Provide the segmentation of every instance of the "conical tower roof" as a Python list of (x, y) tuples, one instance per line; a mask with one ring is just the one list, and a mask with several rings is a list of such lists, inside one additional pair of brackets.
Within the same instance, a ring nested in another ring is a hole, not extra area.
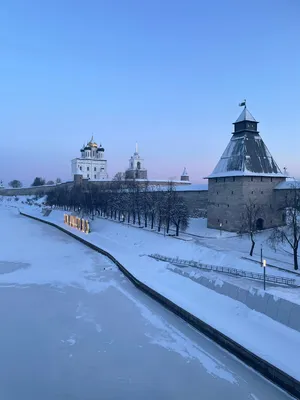
[(185, 166), (184, 169), (181, 175), (182, 176), (189, 176), (187, 170)]
[(257, 130), (257, 122), (247, 108), (245, 107), (235, 123), (235, 130), (231, 139), (219, 161), (212, 173), (208, 178), (213, 178), (231, 176), (259, 176), (284, 177), (287, 175), (282, 172), (272, 156)]
[(257, 122), (250, 112), (245, 106), (243, 110), (240, 115), (236, 121), (237, 124), (237, 122), (246, 121)]

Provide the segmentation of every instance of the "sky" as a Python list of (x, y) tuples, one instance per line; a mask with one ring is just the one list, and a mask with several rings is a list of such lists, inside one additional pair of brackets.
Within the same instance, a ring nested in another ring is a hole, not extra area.
[(272, 155), (281, 168), (286, 167), (291, 176), (300, 177), (299, 151), (300, 147), (300, 2), (296, 0), (253, 0), (248, 2), (237, 0), (58, 0), (3, 0), (0, 5), (0, 135), (1, 139), (0, 178), (5, 183), (13, 179), (20, 179), (24, 185), (31, 184), (35, 176), (42, 176), (49, 180), (59, 177), (63, 180), (71, 180), (71, 159), (80, 156), (80, 147), (93, 136), (96, 142), (105, 148), (109, 176), (126, 169), (137, 142), (150, 178), (161, 179), (179, 178), (185, 166), (192, 182), (198, 183), (213, 170), (231, 137), (232, 125), (241, 111), (237, 104), (246, 98), (249, 110), (260, 123), (259, 130)]

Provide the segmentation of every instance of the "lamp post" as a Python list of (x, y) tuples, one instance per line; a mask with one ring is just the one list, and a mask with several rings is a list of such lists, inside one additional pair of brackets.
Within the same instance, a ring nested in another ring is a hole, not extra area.
[(266, 288), (266, 261), (267, 260), (263, 259), (263, 255), (262, 244), (261, 247), (261, 268), (262, 266), (264, 273), (263, 271), (264, 277), (264, 291)]
[(220, 237), (222, 234), (222, 223), (220, 223)]
[(266, 290), (266, 261), (264, 258), (263, 262), (264, 274), (264, 290)]

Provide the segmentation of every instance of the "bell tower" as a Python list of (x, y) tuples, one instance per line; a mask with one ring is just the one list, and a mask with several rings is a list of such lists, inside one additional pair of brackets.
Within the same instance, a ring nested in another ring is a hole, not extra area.
[(138, 144), (136, 143), (135, 147), (135, 151), (133, 155), (129, 160), (129, 167), (125, 172), (125, 179), (139, 179), (146, 180), (147, 178), (147, 171), (144, 167), (144, 159), (141, 158), (139, 154), (138, 148)]

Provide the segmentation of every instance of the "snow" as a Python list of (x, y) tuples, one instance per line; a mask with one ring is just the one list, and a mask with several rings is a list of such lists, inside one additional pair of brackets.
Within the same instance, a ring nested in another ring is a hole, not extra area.
[[(198, 260), (207, 263), (237, 267), (260, 272), (260, 266), (247, 260), (242, 260), (241, 256), (249, 251), (249, 239), (236, 237), (219, 237), (199, 239), (190, 242), (160, 235), (140, 229), (103, 219), (97, 219), (91, 222), (92, 232), (87, 235), (63, 224), (63, 211), (54, 210), (47, 219), (59, 225), (109, 252), (140, 280), (201, 319), (230, 337), (253, 352), (300, 380), (300, 371), (298, 367), (298, 359), (300, 355), (300, 336), (298, 332), (257, 312), (250, 309), (243, 304), (225, 296), (221, 295), (169, 270), (166, 264), (147, 257), (150, 253), (159, 253), (163, 255)], [(29, 212), (43, 218), (38, 207), (36, 209), (23, 206)], [(272, 268), (272, 274), (282, 275), (287, 273)], [(266, 236), (262, 235), (258, 237), (258, 243), (264, 243)], [(270, 253), (271, 249), (264, 249), (265, 256)], [(260, 247), (256, 245), (256, 254), (259, 254)], [(77, 273), (69, 268), (71, 276)], [(283, 293), (285, 288), (280, 288)], [(68, 276), (70, 283), (72, 279)], [(89, 290), (93, 289), (92, 284)], [(38, 271), (34, 272), (38, 276)]]
[[(104, 398), (157, 399), (171, 398), (175, 400), (198, 398), (200, 393), (205, 398), (229, 398), (235, 400), (249, 399), (251, 395), (277, 400), (289, 397), (193, 329), (187, 324), (136, 289), (116, 268), (110, 261), (56, 229), (19, 215), (16, 208), (3, 204), (0, 210), (1, 220), (5, 227), (0, 233), (0, 242), (6, 241), (1, 251), (1, 258), (7, 261), (31, 264), (23, 273), (23, 268), (1, 275), (0, 306), (1, 328), (0, 354), (0, 382), (5, 398), (42, 398), (46, 400), (56, 398), (96, 398), (100, 396)], [(197, 295), (195, 308), (204, 303), (199, 296), (209, 297), (183, 279), (166, 270), (162, 264), (135, 254), (126, 244), (122, 262), (151, 284), (158, 280), (162, 290), (174, 298), (181, 292), (181, 283), (186, 294), (191, 287), (192, 297), (187, 296), (187, 301)], [(101, 234), (77, 234), (110, 248), (111, 253), (116, 246), (112, 240), (105, 241), (106, 234), (104, 230)], [(20, 203), (23, 210), (41, 216), (40, 207), (36, 205), (30, 207)], [(107, 221), (103, 221), (106, 227), (114, 226), (116, 239), (120, 232), (120, 225)], [(55, 210), (48, 218), (58, 222), (64, 213)], [(131, 239), (137, 242), (138, 229), (126, 228), (133, 233)], [(183, 300), (183, 296), (179, 296), (179, 302)], [(33, 375), (36, 379), (30, 384)], [(216, 312), (214, 318), (219, 320)]]
[(300, 188), (300, 181), (294, 179), (290, 179), (283, 182), (281, 182), (274, 188), (279, 190)]
[(254, 176), (263, 177), (286, 177), (286, 174), (278, 173), (256, 173), (249, 171), (245, 170), (241, 171), (236, 170), (232, 170), (232, 171), (219, 172), (215, 172), (204, 178), (207, 179), (214, 178), (218, 178), (238, 176), (251, 176), (256, 177)]
[[(184, 192), (191, 191), (207, 191), (208, 189), (208, 185), (206, 184), (191, 184), (187, 185), (179, 185), (174, 187), (174, 188), (177, 192), (184, 191)], [(166, 191), (168, 190), (168, 186), (160, 186), (159, 190), (162, 191)]]

